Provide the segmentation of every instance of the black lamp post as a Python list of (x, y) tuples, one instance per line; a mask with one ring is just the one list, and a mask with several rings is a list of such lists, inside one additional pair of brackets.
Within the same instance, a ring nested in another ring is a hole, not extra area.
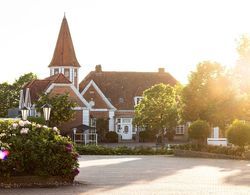
[(50, 105), (46, 103), (46, 104), (42, 106), (44, 117), (45, 120), (48, 126), (48, 122), (50, 117), (51, 108), (51, 105)]
[(22, 120), (25, 120), (23, 121), (27, 120), (29, 109), (25, 106), (23, 106), (21, 110), (22, 118)]

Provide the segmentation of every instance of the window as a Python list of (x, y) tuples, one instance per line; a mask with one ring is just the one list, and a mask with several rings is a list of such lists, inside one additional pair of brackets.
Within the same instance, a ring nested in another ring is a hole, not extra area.
[(54, 69), (54, 74), (59, 74), (59, 69), (57, 68)]
[(137, 96), (135, 97), (134, 98), (134, 102), (135, 106), (138, 105), (143, 98), (142, 96)]
[(117, 132), (120, 132), (121, 128), (121, 125), (117, 125)]
[(77, 69), (74, 69), (74, 77), (77, 77)]
[(91, 118), (90, 121), (90, 126), (92, 127), (96, 127), (96, 118)]
[(94, 91), (92, 90), (89, 91), (90, 94), (94, 94)]
[(124, 131), (122, 131), (126, 134), (128, 134), (129, 130), (129, 127), (127, 125), (124, 127)]
[(176, 128), (176, 134), (179, 135), (183, 135), (184, 134), (185, 126), (186, 125), (178, 125)]
[(131, 118), (123, 118), (122, 121), (122, 123), (131, 123)]
[(119, 103), (124, 103), (124, 98), (119, 98)]
[(65, 77), (69, 78), (69, 74), (70, 70), (65, 68), (64, 71), (64, 73)]
[(95, 101), (94, 103), (93, 99), (92, 97), (90, 102), (89, 100), (89, 103), (91, 107), (95, 106)]

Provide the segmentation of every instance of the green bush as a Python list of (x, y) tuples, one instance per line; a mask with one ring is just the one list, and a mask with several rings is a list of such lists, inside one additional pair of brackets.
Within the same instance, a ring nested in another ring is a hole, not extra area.
[(200, 143), (205, 143), (206, 140), (210, 133), (210, 129), (209, 125), (206, 121), (200, 120), (196, 120), (198, 121), (193, 122), (190, 126), (188, 130), (189, 136), (189, 138), (193, 139), (199, 142)]
[(172, 154), (173, 152), (173, 151), (163, 147), (161, 148), (153, 149), (155, 148), (147, 147), (148, 148), (142, 147), (130, 148), (125, 146), (115, 147), (115, 148), (100, 146), (101, 145), (94, 146), (96, 145), (77, 145), (76, 148), (79, 154), (84, 155), (163, 155)]
[(250, 144), (250, 125), (242, 121), (236, 120), (235, 120), (228, 129), (226, 133), (227, 135), (227, 137), (230, 143), (237, 145), (242, 147), (248, 144)]
[(30, 116), (26, 119), (28, 119), (28, 121), (33, 122), (39, 124), (45, 125), (46, 123), (45, 119), (43, 118), (45, 117), (34, 117)]
[(105, 135), (108, 131), (109, 127), (109, 120), (104, 118), (97, 118), (96, 123), (96, 129), (98, 136), (98, 142), (105, 142)]
[(35, 176), (60, 176), (73, 179), (78, 173), (78, 154), (69, 138), (60, 136), (57, 128), (51, 128), (27, 121), (13, 121), (7, 120), (5, 121), (0, 121), (0, 144), (1, 152), (7, 152), (10, 154), (4, 159), (0, 160), (0, 175), (5, 177), (30, 175)]
[(245, 151), (245, 149), (240, 147), (233, 147), (217, 146), (209, 145), (197, 144), (184, 144), (180, 145), (175, 145), (174, 148), (175, 149), (187, 150), (203, 152), (213, 153), (220, 154), (236, 156), (240, 156), (241, 157)]
[(155, 132), (151, 130), (143, 130), (145, 131), (140, 131), (139, 134), (139, 138), (140, 142), (155, 142), (156, 139)]
[(107, 132), (105, 137), (107, 142), (110, 143), (117, 143), (118, 141), (118, 134), (116, 132), (112, 131), (108, 132)]

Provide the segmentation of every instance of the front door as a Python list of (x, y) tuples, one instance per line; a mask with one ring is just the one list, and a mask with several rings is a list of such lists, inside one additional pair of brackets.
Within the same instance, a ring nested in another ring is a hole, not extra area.
[(132, 125), (126, 124), (125, 124), (121, 126), (121, 132), (122, 140), (131, 140), (132, 138)]

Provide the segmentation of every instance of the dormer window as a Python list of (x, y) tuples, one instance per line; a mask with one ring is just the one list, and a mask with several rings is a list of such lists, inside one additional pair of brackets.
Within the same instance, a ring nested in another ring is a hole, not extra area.
[(74, 69), (74, 77), (77, 77), (77, 69)]
[(64, 69), (64, 73), (65, 77), (68, 77), (69, 79), (69, 71), (70, 73), (69, 69)]
[(119, 99), (119, 103), (124, 103), (124, 98), (120, 97)]
[(54, 71), (54, 75), (57, 74), (59, 74), (59, 68), (55, 68)]
[(142, 96), (135, 96), (134, 98), (134, 102), (135, 106), (138, 105), (143, 98)]

